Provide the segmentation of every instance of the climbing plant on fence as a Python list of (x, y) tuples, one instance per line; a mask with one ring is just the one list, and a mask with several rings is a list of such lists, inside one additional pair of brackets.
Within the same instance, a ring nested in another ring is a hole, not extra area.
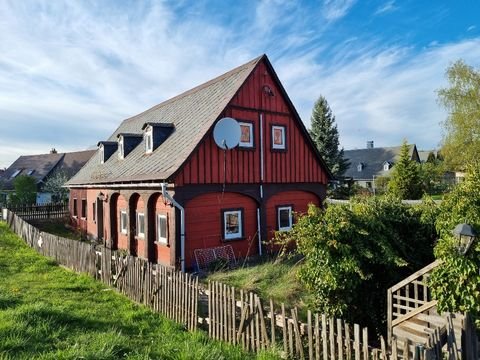
[(311, 205), (306, 215), (299, 216), (293, 230), (287, 233), (277, 233), (276, 241), (282, 243), (293, 241), (297, 243), (297, 251), (305, 257), (304, 262), (299, 272), (300, 280), (315, 294), (317, 310), (332, 316), (341, 316), (350, 320), (367, 324), (379, 331), (384, 329), (386, 305), (378, 299), (385, 299), (386, 289), (407, 275), (431, 261), (433, 257), (432, 250), (435, 237), (434, 221), (437, 209), (435, 203), (427, 198), (421, 206), (411, 206), (403, 205), (400, 200), (392, 197), (372, 197), (368, 198), (353, 198), (349, 205), (332, 205), (323, 210)]

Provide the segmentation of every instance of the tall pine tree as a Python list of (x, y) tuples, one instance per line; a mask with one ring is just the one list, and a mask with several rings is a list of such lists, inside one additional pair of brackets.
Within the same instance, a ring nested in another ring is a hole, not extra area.
[(311, 117), (311, 127), (310, 134), (319, 151), (333, 175), (336, 177), (341, 177), (345, 172), (349, 166), (348, 160), (344, 159), (344, 150), (339, 148), (339, 136), (337, 126), (335, 123), (335, 117), (326, 99), (321, 95), (314, 105)]
[(421, 198), (423, 191), (421, 178), (418, 164), (411, 159), (410, 151), (410, 147), (405, 140), (401, 149), (399, 158), (392, 170), (392, 175), (388, 184), (388, 191), (401, 199), (408, 199), (415, 200)]

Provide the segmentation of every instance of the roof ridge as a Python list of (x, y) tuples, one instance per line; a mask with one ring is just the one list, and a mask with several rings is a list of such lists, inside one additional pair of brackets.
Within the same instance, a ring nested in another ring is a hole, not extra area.
[(243, 64), (216, 77), (187, 90), (184, 92), (162, 102), (140, 113), (125, 119), (121, 122), (129, 121), (137, 118), (138, 117), (181, 99), (191, 94), (201, 90), (236, 73), (241, 71), (245, 68), (249, 66), (255, 65), (267, 55), (263, 54)]

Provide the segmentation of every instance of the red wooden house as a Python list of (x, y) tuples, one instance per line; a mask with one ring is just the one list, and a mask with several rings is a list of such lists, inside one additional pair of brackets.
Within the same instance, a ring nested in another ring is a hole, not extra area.
[[(132, 254), (163, 264), (191, 268), (195, 266), (194, 250), (231, 245), (237, 257), (252, 256), (262, 251), (262, 242), (271, 238), (275, 231), (289, 229), (292, 225), (294, 212), (305, 212), (309, 203), (320, 205), (324, 199), (330, 174), (266, 55), (263, 55), (216, 78), (128, 119), (124, 120), (108, 140), (99, 142), (97, 152), (75, 177), (69, 181), (71, 213), (77, 225), (112, 248), (125, 249)], [(222, 117), (232, 117), (240, 123), (242, 136), (238, 147), (224, 151), (215, 144), (213, 137), (213, 127)]]

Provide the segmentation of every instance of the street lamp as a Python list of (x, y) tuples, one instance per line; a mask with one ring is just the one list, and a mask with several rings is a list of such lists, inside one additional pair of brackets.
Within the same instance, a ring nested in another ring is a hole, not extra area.
[(457, 240), (457, 247), (460, 254), (465, 255), (473, 243), (476, 237), (476, 234), (474, 230), (470, 225), (464, 223), (462, 224), (458, 224), (452, 232), (455, 236)]

